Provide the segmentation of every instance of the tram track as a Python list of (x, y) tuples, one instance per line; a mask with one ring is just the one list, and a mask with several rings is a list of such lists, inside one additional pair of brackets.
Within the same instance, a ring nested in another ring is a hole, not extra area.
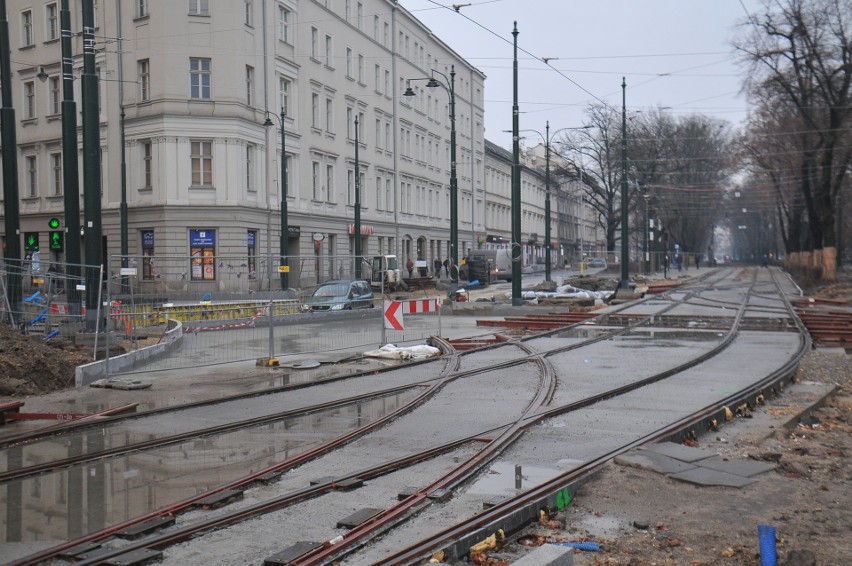
[[(520, 347), (524, 352), (524, 357), (499, 364), (495, 364), (486, 368), (477, 368), (459, 373), (453, 377), (470, 376), (499, 368), (511, 367), (521, 363), (533, 362), (537, 364), (543, 377), (541, 381), (551, 383), (551, 385), (541, 387), (523, 415), (513, 423), (508, 423), (502, 432), (490, 444), (500, 441), (490, 453), (484, 452), (478, 453), (469, 463), (454, 470), (455, 476), (451, 478), (443, 478), (431, 486), (423, 489), (424, 493), (417, 497), (404, 509), (400, 507), (393, 510), (388, 510), (385, 518), (390, 522), (400, 520), (412, 509), (423, 503), (429, 492), (430, 488), (440, 489), (436, 486), (446, 486), (450, 489), (476, 472), (486, 462), (502, 450), (511, 445), (523, 432), (525, 428), (546, 418), (598, 402), (601, 399), (621, 394), (628, 389), (621, 391), (616, 390), (610, 391), (595, 399), (585, 399), (582, 404), (569, 405), (543, 410), (543, 408), (552, 397), (555, 379), (544, 379), (548, 373), (552, 373), (552, 368), (548, 369), (547, 357), (554, 354), (563, 352), (613, 337), (615, 335), (626, 332), (631, 328), (635, 328), (641, 325), (642, 321), (638, 321), (629, 328), (621, 328), (613, 330), (612, 334), (602, 335), (581, 343), (553, 349), (545, 352), (539, 352), (522, 341), (509, 343)], [(660, 374), (650, 377), (659, 380), (683, 370), (686, 365), (692, 366), (702, 362), (716, 354), (707, 353), (692, 364), (687, 364), (668, 370), (667, 375)], [(368, 537), (378, 529), (380, 530), (388, 527), (369, 527), (365, 526), (363, 535), (353, 531), (347, 533), (346, 540), (352, 540), (353, 546), (360, 537)], [(748, 297), (746, 297), (726, 339), (732, 340), (740, 323), (748, 301)], [(146, 540), (144, 546), (155, 548), (159, 546), (159, 536), (173, 538), (180, 535), (170, 534), (161, 535)], [(227, 521), (223, 523), (202, 523), (196, 532), (201, 532), (214, 528), (221, 528)], [(254, 511), (240, 512), (244, 517), (257, 515), (269, 511), (255, 510)], [(304, 563), (319, 563), (326, 559), (318, 556), (316, 560), (306, 557)], [(158, 514), (178, 512), (179, 506), (164, 510), (158, 510)], [(455, 446), (472, 441), (472, 437), (461, 439), (451, 444)], [(643, 382), (634, 384), (631, 390), (642, 386), (651, 381), (643, 380)], [(298, 500), (302, 500), (306, 497), (311, 497), (321, 493), (321, 489), (313, 495), (302, 494)], [(334, 551), (339, 552), (350, 543), (344, 545), (335, 545)], [(194, 536), (186, 531), (180, 540)], [(25, 561), (23, 562), (16, 562), (13, 564), (32, 564), (37, 562)], [(714, 350), (722, 350), (727, 344), (720, 344)], [(398, 461), (389, 465), (391, 470), (393, 466), (403, 465)], [(173, 543), (163, 539), (163, 547)], [(368, 476), (369, 472), (365, 471), (358, 474), (362, 476)], [(107, 533), (95, 533), (102, 538)], [(275, 508), (279, 508), (279, 503), (271, 504)], [(675, 301), (668, 309), (679, 304)], [(234, 522), (244, 519), (234, 517)], [(126, 552), (128, 547), (124, 546), (121, 551)], [(40, 558), (35, 556), (30, 558), (40, 560), (45, 557)], [(453, 355), (454, 360), (458, 360), (458, 355)], [(80, 564), (96, 563), (98, 562), (83, 562)], [(500, 347), (499, 346), (487, 346), (484, 348)], [(78, 540), (72, 544), (78, 544), (82, 541)], [(62, 546), (67, 548), (72, 542)], [(266, 469), (257, 474), (268, 472)], [(97, 540), (97, 536), (89, 540)], [(247, 481), (241, 485), (248, 485)], [(150, 516), (156, 516), (153, 512)], [(659, 296), (653, 298), (658, 300)], [(391, 524), (386, 522), (385, 525)]]

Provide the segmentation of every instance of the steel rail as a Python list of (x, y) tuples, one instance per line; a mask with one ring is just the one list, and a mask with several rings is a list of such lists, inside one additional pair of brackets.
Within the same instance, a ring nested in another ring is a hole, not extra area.
[[(482, 533), (493, 532), (508, 522), (510, 518), (536, 520), (537, 514), (524, 511), (535, 505), (550, 509), (556, 507), (556, 494), (566, 488), (572, 488), (581, 483), (611, 459), (633, 448), (655, 441), (676, 437), (704, 420), (708, 429), (712, 429), (716, 423), (724, 419), (725, 409), (751, 399), (755, 405), (768, 387), (772, 387), (792, 375), (801, 359), (810, 348), (810, 340), (803, 327), (799, 325), (800, 346), (797, 352), (782, 366), (759, 381), (717, 402), (707, 406), (671, 424), (583, 464), (521, 494), (498, 504), (491, 508), (377, 562), (373, 566), (380, 566), (415, 563), (428, 557), (431, 552), (440, 549), (445, 550), (447, 558), (459, 557), (476, 541), (471, 538), (471, 533)], [(747, 296), (737, 317), (738, 321), (742, 319), (747, 303)], [(559, 409), (542, 414), (542, 418), (554, 416)], [(731, 327), (730, 338), (737, 332), (736, 327)], [(787, 312), (795, 313), (790, 305)]]
[[(165, 512), (173, 512), (181, 508), (186, 508), (190, 502), (186, 505), (177, 504), (164, 509), (158, 510), (157, 512), (153, 512), (126, 523), (86, 537), (86, 540), (96, 540), (98, 535), (105, 536), (106, 531), (113, 532), (117, 529), (126, 527), (127, 525), (136, 523), (147, 518), (155, 517)], [(499, 367), (509, 367), (530, 361), (536, 361), (533, 357), (516, 360), (513, 360), (494, 365), (487, 368), (478, 368), (464, 372), (460, 372), (456, 375), (452, 376), (454, 378), (463, 377), (489, 371)], [(205, 497), (213, 493), (234, 487), (235, 484), (244, 485), (251, 482), (255, 478), (267, 474), (270, 470), (269, 469), (259, 471), (251, 477), (228, 484), (207, 492), (196, 498), (191, 499), (196, 500), (201, 497)], [(73, 545), (75, 545), (86, 541), (81, 539), (61, 546), (51, 550), (57, 551), (51, 555), (54, 556), (63, 549)], [(454, 355), (455, 367), (448, 366), (448, 370), (451, 372), (458, 369), (458, 355)], [(275, 466), (275, 468), (283, 469), (290, 461)], [(535, 356), (542, 360), (549, 353), (542, 353)], [(43, 559), (42, 557), (36, 556), (28, 557), (37, 560)], [(548, 398), (552, 395), (552, 389), (548, 396)], [(625, 308), (631, 306), (625, 304)], [(520, 426), (528, 426), (526, 423)], [(521, 420), (529, 421), (529, 419), (523, 419)], [(27, 564), (31, 562), (23, 562)], [(597, 341), (597, 339), (592, 340)]]

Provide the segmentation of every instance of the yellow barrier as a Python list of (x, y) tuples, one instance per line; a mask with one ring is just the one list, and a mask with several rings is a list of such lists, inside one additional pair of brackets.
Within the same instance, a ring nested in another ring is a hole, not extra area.
[[(246, 319), (259, 314), (266, 314), (270, 303), (264, 301), (248, 301), (232, 303), (221, 303), (203, 302), (196, 304), (192, 304), (161, 306), (154, 307), (150, 304), (141, 304), (137, 305), (119, 304), (112, 307), (113, 318), (126, 317), (130, 319), (134, 327), (145, 327), (159, 325), (169, 318), (178, 320), (182, 322), (207, 321), (220, 321)], [(295, 314), (300, 312), (300, 302), (296, 300), (273, 301), (272, 308), (273, 315)]]

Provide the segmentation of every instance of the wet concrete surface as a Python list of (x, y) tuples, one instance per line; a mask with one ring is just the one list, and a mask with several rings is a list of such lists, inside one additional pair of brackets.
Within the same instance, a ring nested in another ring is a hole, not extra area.
[[(48, 514), (50, 526), (22, 537), (45, 547), (81, 531), (86, 532), (167, 504), (185, 493), (191, 494), (268, 462), (345, 431), (361, 419), (346, 415), (322, 415), (322, 421), (247, 431), (206, 447), (203, 439), (154, 453), (126, 457), (112, 463), (95, 463), (14, 487), (4, 486), (3, 501), (26, 500), (29, 516), (7, 513), (5, 527), (8, 533), (10, 520), (29, 525)], [(531, 429), (521, 443), (492, 465), (487, 475), (504, 477), (518, 463), (528, 470), (525, 488), (551, 474), (668, 423), (681, 413), (737, 388), (783, 360), (795, 349), (794, 335), (751, 333), (732, 347), (730, 361), (682, 378), (684, 383), (597, 404), (586, 416), (557, 417)], [(445, 395), (390, 428), (386, 427), (345, 448), (290, 473), (282, 486), (250, 490), (246, 502), (262, 499), (273, 489), (302, 487), (310, 479), (384, 460), (441, 440), (438, 424), (453, 423), (453, 434), (484, 429), (490, 423), (505, 422), (513, 411), (518, 411), (533, 388), (535, 369), (528, 365), (529, 377), (517, 368), (446, 388)], [(407, 485), (421, 485), (469, 451), (462, 448), (450, 459), (406, 469), (350, 494), (329, 494), (320, 505), (308, 504), (259, 521), (273, 530), (258, 532), (259, 522), (217, 533), (179, 547), (166, 563), (192, 563), (227, 551), (236, 563), (245, 563), (247, 549), (264, 539), (276, 542), (250, 556), (260, 557), (286, 546), (279, 533), (299, 538), (336, 535), (333, 525), (316, 532), (310, 526), (327, 524), (334, 508), (344, 517), (346, 510), (381, 504)], [(559, 387), (551, 405), (558, 405), (642, 373), (652, 373), (655, 367), (670, 367), (675, 359), (687, 359), (714, 346), (720, 335), (710, 332), (698, 337), (669, 329), (645, 330), (628, 336), (552, 357), (551, 361), (559, 374)], [(201, 384), (219, 383), (224, 390), (267, 387), (282, 380), (281, 370), (255, 370), (244, 364), (236, 371), (209, 370), (207, 375), (186, 374), (157, 378), (150, 392), (108, 392), (109, 398), (120, 404), (124, 400), (152, 395), (154, 405), (178, 399), (177, 391), (201, 397), (217, 395), (217, 385), (202, 392)], [(414, 540), (477, 507), (496, 493), (508, 492), (503, 480), (491, 486), (484, 476), (443, 505), (435, 505), (398, 530), (399, 540)], [(446, 316), (443, 321), (446, 336), (489, 335), (475, 325), (475, 318)], [(436, 375), (427, 365), (393, 371), (385, 381), (397, 384)], [(53, 449), (71, 451), (123, 441), (120, 434), (114, 439), (92, 432), (73, 441), (74, 446)], [(507, 350), (465, 356), (463, 370), (496, 362)], [(530, 342), (536, 349), (577, 343), (583, 332), (562, 337), (540, 338)], [(124, 437), (174, 430), (180, 423), (160, 423), (156, 426), (127, 429)], [(684, 305), (684, 315), (718, 314), (716, 306)], [(298, 404), (297, 396), (290, 394), (270, 402), (264, 411)], [(456, 399), (467, 399), (466, 426), (459, 426)], [(206, 464), (211, 471), (198, 479), (193, 462)], [(378, 549), (353, 562), (369, 561), (384, 552)], [(707, 396), (693, 402), (682, 402), (703, 389)], [(202, 413), (186, 422), (209, 422), (210, 416)], [(158, 469), (175, 466), (175, 474), (158, 476)], [(236, 464), (242, 449), (255, 458)], [(240, 415), (239, 403), (227, 411), (229, 419)], [(55, 406), (55, 399), (35, 402), (44, 407)], [(24, 457), (23, 453), (7, 457), (7, 463)], [(0, 544), (0, 558), (12, 546)], [(727, 296), (728, 302), (737, 303), (737, 294)], [(100, 495), (108, 492), (113, 495), (105, 501)]]

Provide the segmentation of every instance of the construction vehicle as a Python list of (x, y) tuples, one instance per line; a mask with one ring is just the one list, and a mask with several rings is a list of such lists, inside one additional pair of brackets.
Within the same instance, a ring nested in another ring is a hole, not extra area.
[(387, 255), (373, 256), (371, 264), (371, 276), (370, 281), (373, 288), (380, 291), (382, 290), (394, 292), (400, 289), (406, 290), (406, 286), (403, 281), (401, 272), (396, 255), (389, 254)]

